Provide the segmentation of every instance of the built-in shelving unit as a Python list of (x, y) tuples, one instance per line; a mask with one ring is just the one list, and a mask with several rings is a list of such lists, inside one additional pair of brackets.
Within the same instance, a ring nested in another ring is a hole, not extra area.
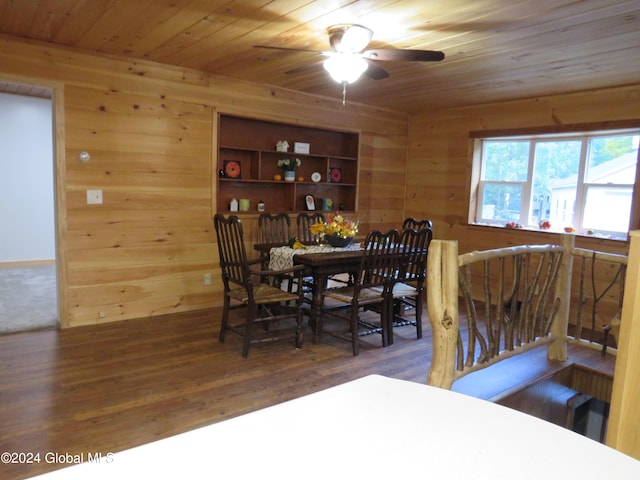
[[(219, 132), (217, 210), (224, 213), (229, 212), (232, 198), (249, 200), (249, 212), (257, 212), (258, 202), (263, 201), (267, 212), (299, 212), (307, 209), (306, 195), (314, 195), (316, 210), (322, 210), (323, 198), (331, 199), (334, 211), (341, 205), (348, 211), (355, 211), (357, 190), (359, 137), (357, 133), (337, 131), (223, 115), (219, 117)], [(295, 182), (284, 181), (284, 170), (276, 165), (278, 160), (283, 158), (300, 159), (302, 164), (295, 171)], [(294, 143), (309, 144), (309, 153), (294, 153)], [(286, 141), (289, 145), (289, 152), (280, 152), (275, 149), (279, 141)], [(312, 181), (313, 172), (320, 173), (320, 181)]]

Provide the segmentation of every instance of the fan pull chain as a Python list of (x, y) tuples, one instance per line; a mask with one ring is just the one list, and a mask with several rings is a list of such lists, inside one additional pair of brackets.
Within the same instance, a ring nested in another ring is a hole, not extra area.
[(346, 90), (347, 82), (343, 82), (342, 102), (342, 106), (345, 107), (346, 105)]

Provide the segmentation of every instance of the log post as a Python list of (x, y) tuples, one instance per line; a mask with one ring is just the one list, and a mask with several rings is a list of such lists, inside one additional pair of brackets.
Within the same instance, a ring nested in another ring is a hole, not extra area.
[(458, 309), (458, 241), (432, 240), (429, 249), (427, 267), (427, 302), (429, 317), (432, 328), (433, 348), (431, 364), (427, 379), (427, 384), (441, 388), (450, 389), (454, 380), (456, 364), (456, 348), (459, 328)]
[(625, 292), (623, 302), (619, 344), (614, 376), (613, 388), (606, 444), (637, 459), (640, 459), (640, 437), (637, 433), (640, 429), (640, 384), (638, 380), (640, 368), (640, 231), (633, 231), (629, 233), (631, 240), (625, 284)]
[(567, 341), (571, 296), (571, 290), (573, 267), (573, 258), (572, 251), (575, 245), (575, 236), (570, 234), (561, 234), (561, 245), (564, 251), (558, 273), (555, 291), (555, 297), (560, 300), (560, 305), (550, 329), (553, 340), (548, 344), (547, 355), (550, 360), (566, 361), (568, 357), (567, 348)]

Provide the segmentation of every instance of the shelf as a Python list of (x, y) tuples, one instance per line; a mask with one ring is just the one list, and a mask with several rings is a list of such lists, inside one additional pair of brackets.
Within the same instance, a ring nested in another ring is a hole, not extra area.
[(357, 161), (357, 157), (343, 156), (319, 153), (307, 154), (290, 152), (279, 152), (275, 150), (262, 150), (252, 149), (245, 147), (240, 147), (224, 145), (219, 145), (220, 150), (257, 153), (263, 155), (278, 157), (289, 157), (310, 158), (314, 157), (321, 158), (331, 158), (350, 161)]
[(268, 184), (283, 185), (287, 186), (294, 185), (323, 186), (338, 187), (336, 188), (347, 187), (355, 187), (357, 184), (345, 183), (319, 182), (306, 181), (302, 181), (288, 182), (281, 180), (270, 180), (248, 179), (219, 178), (219, 182), (226, 183), (232, 183), (236, 182), (247, 183), (255, 183)]
[[(347, 210), (355, 210), (357, 186), (359, 137), (356, 133), (344, 132), (237, 117), (220, 115), (219, 130), (217, 211), (227, 212), (231, 199), (248, 199), (251, 205), (250, 210), (256, 210), (257, 201), (265, 201), (267, 211), (280, 211), (293, 212), (305, 210), (305, 195), (313, 195), (319, 199), (330, 198), (336, 207), (342, 203)], [(296, 170), (296, 178), (303, 177), (304, 181), (286, 182), (274, 178), (284, 175), (282, 168), (277, 166), (277, 161), (282, 158), (299, 158), (302, 164)], [(278, 152), (275, 148), (277, 143), (285, 139), (292, 149), (296, 141), (310, 144), (310, 153)], [(320, 173), (322, 180), (318, 182), (309, 181), (314, 172)], [(339, 178), (340, 182), (326, 181), (332, 177)], [(224, 177), (232, 174), (234, 178)]]

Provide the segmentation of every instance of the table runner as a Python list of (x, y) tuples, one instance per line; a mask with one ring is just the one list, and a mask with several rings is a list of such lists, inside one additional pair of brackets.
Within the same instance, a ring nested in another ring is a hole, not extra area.
[(270, 249), (269, 270), (280, 270), (292, 267), (293, 265), (293, 256), (298, 255), (316, 253), (324, 253), (338, 251), (358, 250), (362, 247), (357, 243), (353, 243), (345, 247), (332, 247), (328, 245), (315, 245), (309, 246), (305, 249), (294, 249), (288, 246), (274, 247)]

